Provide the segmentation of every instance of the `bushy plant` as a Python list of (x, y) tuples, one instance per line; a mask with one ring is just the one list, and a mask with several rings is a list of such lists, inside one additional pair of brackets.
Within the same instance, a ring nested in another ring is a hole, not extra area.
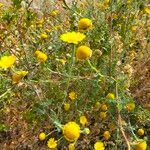
[[(13, 0), (11, 5), (7, 7), (0, 3), (0, 18), (1, 26), (0, 39), (1, 43), (0, 48), (0, 95), (1, 117), (2, 123), (0, 123), (0, 128), (1, 132), (14, 131), (15, 119), (18, 119), (23, 126), (28, 128), (33, 141), (34, 141), (29, 148), (34, 149), (47, 146), (51, 149), (67, 149), (71, 150), (78, 149), (93, 149), (97, 150), (110, 149), (126, 149), (147, 150), (149, 130), (145, 128), (148, 124), (149, 111), (143, 109), (133, 97), (130, 91), (130, 83), (134, 80), (133, 75), (134, 72), (133, 65), (139, 50), (146, 50), (148, 46), (144, 47), (144, 43), (148, 43), (148, 27), (150, 9), (146, 2), (140, 1), (128, 0), (125, 2), (121, 1), (111, 1), (107, 0), (101, 1), (95, 1), (87, 0), (79, 2), (74, 1), (69, 4), (64, 0), (57, 2), (51, 2), (52, 7), (45, 2), (39, 12), (32, 7), (32, 1), (28, 3), (24, 1), (17, 0)], [(141, 114), (138, 112), (142, 112), (147, 118), (141, 119)], [(15, 145), (11, 143), (11, 147), (15, 148), (23, 143)], [(18, 129), (23, 137), (22, 129)], [(142, 35), (142, 37), (137, 38), (137, 35)], [(8, 119), (9, 115), (13, 117)], [(46, 141), (46, 144), (41, 141)], [(10, 125), (6, 123), (10, 122)]]

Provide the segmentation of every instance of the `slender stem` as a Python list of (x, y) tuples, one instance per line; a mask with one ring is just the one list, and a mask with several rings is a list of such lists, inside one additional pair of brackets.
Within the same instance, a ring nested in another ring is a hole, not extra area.
[(92, 70), (93, 69), (99, 76), (103, 77), (105, 75), (103, 75), (91, 64), (90, 60), (87, 60), (88, 63)]
[(138, 141), (138, 139), (134, 132), (130, 122), (129, 120), (129, 125), (131, 132), (132, 133), (134, 138), (135, 138), (136, 141)]
[(128, 150), (131, 150), (131, 147), (129, 142), (124, 131), (124, 129), (122, 125), (122, 120), (120, 112), (119, 107), (118, 108), (120, 101), (118, 95), (118, 86), (116, 81), (116, 99), (118, 103), (117, 102), (118, 106), (117, 104), (118, 119), (118, 125), (124, 139), (126, 143), (127, 147)]
[(69, 88), (70, 82), (72, 75), (73, 68), (75, 63), (75, 53), (76, 47), (77, 46), (73, 45), (72, 57), (70, 58), (72, 58), (70, 63), (69, 70), (68, 76), (69, 75), (68, 77), (67, 84), (65, 92), (65, 96), (61, 106), (59, 107), (58, 114), (60, 111), (62, 106), (65, 102), (66, 101)]
[(74, 10), (68, 6), (67, 2), (65, 1), (67, 0), (63, 0), (63, 4), (65, 5), (67, 9), (72, 11), (77, 14), (81, 17), (83, 16), (75, 10)]
[(45, 136), (47, 137), (56, 131), (58, 130), (54, 130), (52, 131)]
[[(6, 95), (10, 92), (12, 88), (9, 88), (8, 90), (1, 95), (0, 94), (0, 98), (4, 97)], [(2, 101), (1, 99), (0, 103)]]

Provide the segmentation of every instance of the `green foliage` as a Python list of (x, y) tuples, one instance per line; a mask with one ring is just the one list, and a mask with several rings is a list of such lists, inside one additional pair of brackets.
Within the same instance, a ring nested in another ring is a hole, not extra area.
[[(2, 66), (6, 64), (0, 58), (0, 100), (1, 114), (8, 115), (7, 109), (18, 111), (19, 119), (26, 121), (31, 128), (33, 124), (37, 132), (44, 129), (49, 132), (48, 136), (52, 134), (59, 142), (64, 144), (63, 148), (66, 148), (67, 142), (62, 142), (61, 139), (63, 136), (63, 124), (72, 121), (82, 124), (79, 118), (83, 115), (87, 117), (88, 122), (85, 126), (81, 125), (81, 134), (85, 134), (84, 129), (88, 127), (91, 131), (91, 135), (83, 135), (76, 144), (79, 149), (93, 149), (93, 143), (100, 140), (104, 142), (107, 149), (125, 149), (133, 145), (134, 141), (142, 138), (145, 140), (149, 132), (146, 128), (144, 137), (136, 137), (136, 129), (149, 126), (149, 110), (142, 109), (135, 100), (130, 92), (131, 81), (134, 80), (133, 73), (133, 69), (137, 51), (146, 49), (148, 40), (147, 35), (147, 30), (148, 14), (144, 12), (146, 5), (141, 1), (129, 1), (125, 2), (119, 1), (103, 1), (95, 2), (88, 0), (84, 3), (80, 2), (74, 2), (69, 5), (65, 1), (61, 2), (60, 10), (56, 10), (51, 6), (47, 7), (44, 2), (43, 8), (39, 9), (39, 12), (30, 7), (21, 7), (22, 0), (12, 0), (13, 5), (9, 7), (0, 7), (1, 11), (0, 22), (2, 22), (2, 31), (0, 32), (2, 44), (0, 48), (2, 59), (6, 55), (15, 55), (16, 59), (15, 63), (9, 67), (4, 69)], [(81, 32), (87, 37), (77, 44), (70, 44), (70, 42), (61, 40), (60, 36), (69, 31)], [(83, 60), (78, 59), (76, 54), (77, 48), (82, 45), (86, 45), (92, 49), (92, 55)], [(78, 23), (81, 18), (88, 18), (92, 23), (92, 27), (85, 30), (80, 29)], [(103, 135), (103, 133), (108, 130), (112, 137), (107, 141)], [(4, 120), (0, 125), (0, 131), (8, 130)], [(20, 77), (18, 71), (28, 71), (27, 75)], [(115, 123), (115, 129), (109, 129), (109, 123)], [(65, 104), (69, 104), (69, 109), (65, 109)], [(106, 117), (99, 116), (102, 111)], [(71, 92), (75, 93), (72, 98), (70, 95)], [(49, 124), (50, 128), (57, 130), (49, 131)], [(87, 147), (80, 146), (85, 144)], [(103, 104), (106, 107), (102, 108)]]

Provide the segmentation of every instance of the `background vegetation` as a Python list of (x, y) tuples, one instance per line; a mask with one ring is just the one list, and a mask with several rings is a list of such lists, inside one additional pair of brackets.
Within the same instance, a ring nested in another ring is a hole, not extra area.
[[(150, 124), (150, 105), (149, 101), (150, 97), (149, 66), (150, 62), (149, 39), (149, 21), (150, 8), (147, 1), (140, 0), (114, 1), (105, 0), (97, 1), (86, 0), (80, 2), (74, 1), (68, 4), (65, 0), (53, 1), (46, 1), (37, 9), (34, 8), (32, 2), (27, 2), (20, 0), (12, 0), (9, 6), (0, 2), (0, 96), (0, 147), (5, 150), (12, 149), (48, 149), (47, 142), (51, 137), (56, 139), (58, 149), (68, 149), (69, 143), (64, 136), (61, 126), (71, 121), (76, 122), (80, 127), (82, 132), (79, 139), (74, 142), (76, 149), (94, 149), (94, 145), (98, 140), (103, 142), (106, 150), (121, 149), (137, 149), (136, 146), (140, 141), (146, 141), (149, 146)], [(86, 36), (83, 40), (75, 44), (65, 42), (60, 38), (64, 33), (72, 31), (80, 32)], [(82, 45), (87, 45), (92, 51), (92, 56), (84, 60), (78, 60), (76, 53), (76, 49)], [(83, 18), (88, 18), (92, 23), (91, 27), (84, 30), (79, 29), (79, 21)], [(16, 56), (15, 64), (11, 64), (10, 58), (6, 58), (6, 62), (3, 60), (5, 56)], [(45, 139), (41, 141), (38, 136), (42, 131), (47, 135)], [(142, 128), (143, 134), (139, 133), (138, 130)], [(85, 129), (89, 129), (90, 133), (85, 132)], [(105, 135), (106, 130), (110, 133)], [(43, 53), (37, 53), (38, 50)]]

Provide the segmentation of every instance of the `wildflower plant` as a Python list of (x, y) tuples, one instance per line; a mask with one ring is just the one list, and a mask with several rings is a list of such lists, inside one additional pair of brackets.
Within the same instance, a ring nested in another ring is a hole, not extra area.
[[(50, 149), (67, 149), (71, 150), (80, 149), (93, 149), (97, 150), (126, 149), (146, 150), (148, 143), (149, 130), (146, 128), (149, 124), (149, 110), (145, 110), (139, 105), (130, 89), (134, 81), (134, 64), (139, 58), (139, 51), (147, 51), (146, 58), (148, 53), (148, 37), (149, 7), (148, 2), (130, 0), (124, 1), (115, 1), (105, 0), (95, 1), (87, 0), (79, 2), (73, 0), (70, 4), (66, 0), (46, 2), (42, 3), (40, 9), (35, 9), (33, 1), (29, 3), (24, 1), (17, 0), (13, 0), (9, 7), (0, 3), (0, 30), (0, 44), (0, 102), (1, 110), (0, 112), (2, 123), (0, 123), (0, 132), (6, 132), (11, 131), (13, 138), (6, 138), (2, 143), (4, 149), (16, 148), (22, 148), (16, 146), (18, 142), (26, 141), (32, 150), (40, 146), (40, 149), (48, 147)], [(19, 140), (15, 141), (20, 134)]]

